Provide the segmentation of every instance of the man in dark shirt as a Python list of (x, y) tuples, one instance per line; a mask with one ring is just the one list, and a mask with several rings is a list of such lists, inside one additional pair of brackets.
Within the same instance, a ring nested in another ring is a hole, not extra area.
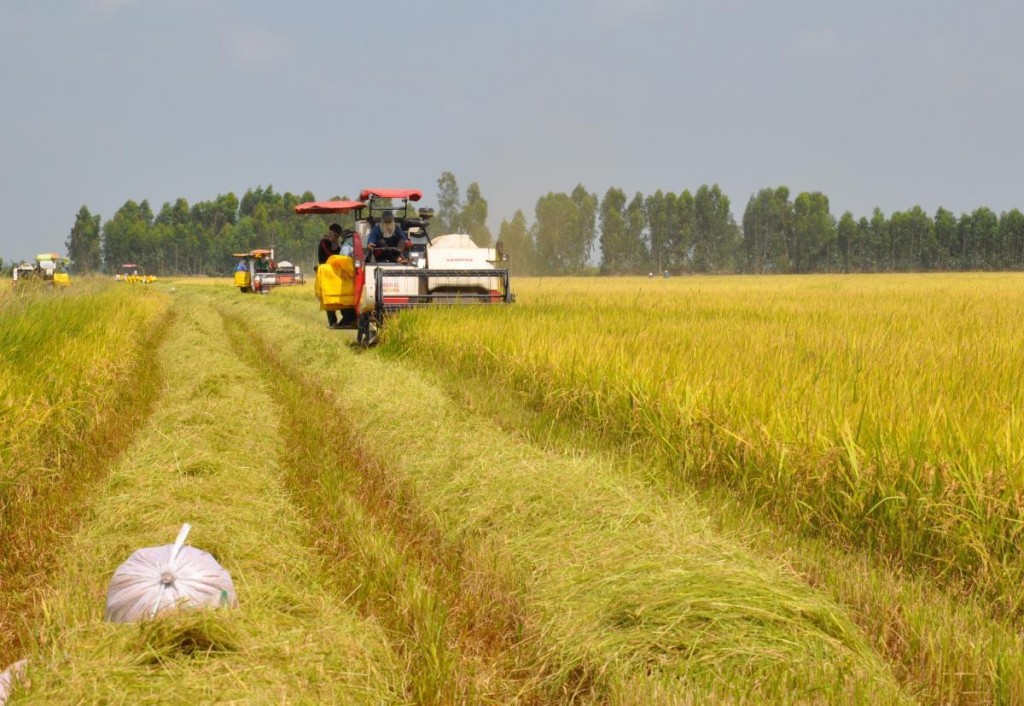
[(320, 240), (318, 251), (318, 263), (322, 264), (326, 263), (330, 256), (340, 254), (340, 250), (339, 239), (342, 233), (342, 227), (337, 223), (332, 223), (329, 227), (327, 235)]
[[(337, 223), (332, 223), (329, 227), (327, 235), (320, 241), (318, 251), (318, 261), (319, 265), (324, 265), (331, 256), (340, 254), (340, 248), (339, 239), (342, 233), (342, 227)], [(328, 323), (330, 328), (337, 328), (339, 325), (336, 311), (328, 310), (326, 312)]]

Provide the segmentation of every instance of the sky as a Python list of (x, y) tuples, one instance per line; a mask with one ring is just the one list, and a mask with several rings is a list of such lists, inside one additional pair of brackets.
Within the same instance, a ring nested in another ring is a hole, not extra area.
[(1024, 4), (1016, 0), (774, 0), (520, 0), (498, 3), (464, 0), (345, 2), (334, 0), (0, 0), (0, 257), (11, 262), (45, 251), (61, 252), (81, 205), (107, 221), (125, 201), (148, 199), (154, 210), (182, 196), (191, 203), (263, 186), (324, 199), (370, 187), (421, 188), (425, 205), (436, 206), (437, 179), (443, 171), (453, 172), (462, 191), (475, 181), (488, 202), (491, 231), (520, 209), (532, 223), (536, 199), (549, 192), (570, 192), (578, 183), (601, 196), (610, 187), (646, 194), (720, 184), (739, 223), (750, 195), (767, 186), (826, 193), (833, 214), (943, 207), (959, 213), (987, 205), (997, 212), (1024, 207), (1024, 41)]

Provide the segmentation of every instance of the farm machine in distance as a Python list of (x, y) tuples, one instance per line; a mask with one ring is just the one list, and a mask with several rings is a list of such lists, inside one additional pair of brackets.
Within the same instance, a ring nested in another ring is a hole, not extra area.
[[(358, 201), (307, 202), (294, 207), (297, 214), (354, 215), (354, 227), (347, 232), (340, 244), (341, 254), (331, 256), (316, 269), (316, 293), (322, 310), (341, 312), (342, 328), (356, 328), (356, 342), (367, 346), (375, 344), (378, 331), (387, 316), (406, 309), (439, 304), (512, 303), (514, 299), (505, 255), (499, 242), (494, 248), (477, 246), (467, 234), (448, 234), (432, 237), (427, 233), (432, 209), (414, 209), (412, 205), (423, 197), (421, 191), (412, 189), (362, 189)], [(397, 248), (369, 240), (371, 231), (386, 218), (393, 221), (407, 236)]]
[(140, 274), (140, 269), (138, 265), (134, 263), (126, 263), (121, 265), (121, 272), (114, 274), (115, 281), (131, 283), (139, 283), (148, 284), (158, 279), (153, 275), (146, 275)]
[(272, 288), (280, 286), (304, 285), (304, 276), (300, 268), (284, 261), (280, 263), (274, 262), (274, 249), (254, 249), (246, 253), (234, 253), (233, 256), (239, 259), (234, 274), (234, 284), (244, 293), (269, 293)]
[(65, 287), (70, 285), (70, 277), (68, 271), (69, 260), (56, 253), (42, 253), (35, 256), (36, 265), (23, 264), (13, 268), (12, 275), (14, 282), (25, 280), (34, 280), (44, 282), (54, 287)]

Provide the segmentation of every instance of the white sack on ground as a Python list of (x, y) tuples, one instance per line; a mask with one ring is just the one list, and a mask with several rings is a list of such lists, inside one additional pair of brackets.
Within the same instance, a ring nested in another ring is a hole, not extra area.
[(0, 674), (0, 706), (3, 706), (7, 701), (16, 684), (22, 681), (24, 678), (25, 669), (27, 665), (27, 660), (23, 659), (12, 664)]
[(182, 546), (190, 526), (185, 525), (175, 544), (139, 549), (115, 571), (108, 590), (105, 617), (109, 622), (132, 622), (152, 617), (169, 608), (191, 608), (230, 606), (237, 606), (237, 598), (229, 573), (208, 553), (190, 546)]

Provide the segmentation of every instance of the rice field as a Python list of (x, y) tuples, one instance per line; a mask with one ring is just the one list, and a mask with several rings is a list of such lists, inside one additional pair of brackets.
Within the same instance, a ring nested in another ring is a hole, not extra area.
[(901, 276), (875, 277), (644, 279), (612, 281), (535, 280), (519, 283), (520, 306), (505, 314), (471, 308), (403, 318), (389, 329), (386, 349), (396, 356), (451, 370), (516, 394), (523, 403), (565, 423), (650, 457), (669, 473), (694, 483), (725, 485), (795, 527), (889, 554), (901, 563), (930, 570), (943, 579), (989, 596), (996, 611), (1015, 618), (1024, 615), (1022, 543), (1024, 536), (1024, 326), (1024, 277), (1009, 275)]
[(78, 501), (111, 457), (122, 450), (140, 418), (146, 413), (154, 380), (148, 376), (149, 346), (158, 341), (161, 321), (168, 303), (155, 292), (133, 297), (99, 283), (84, 282), (73, 291), (21, 285), (0, 298), (0, 498), (0, 661), (18, 644), (37, 618), (39, 577), (52, 569), (56, 539), (82, 519)]
[[(701, 703), (1024, 704), (1020, 536), (1022, 509), (1021, 389), (1024, 276), (1006, 275), (516, 280), (517, 304), (410, 312), (390, 321), (377, 350), (355, 348), (352, 333), (328, 330), (308, 285), (247, 297), (221, 280), (184, 280), (130, 288), (103, 282), (0, 299), (0, 371), (0, 408), (3, 412), (0, 529), (18, 540), (0, 545), (0, 668), (25, 656), (29, 666), (10, 703), (139, 703), (696, 704)], [(103, 599), (112, 572), (134, 548), (170, 542), (182, 521), (194, 526), (189, 542), (214, 554), (234, 578), (240, 606), (118, 625), (103, 622)]]

